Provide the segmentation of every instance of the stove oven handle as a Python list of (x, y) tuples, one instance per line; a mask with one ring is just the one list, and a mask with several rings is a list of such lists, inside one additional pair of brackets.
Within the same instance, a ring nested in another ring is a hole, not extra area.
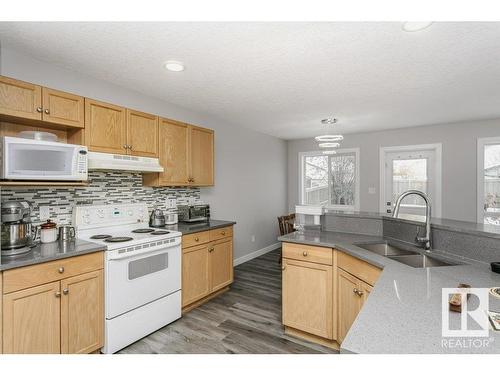
[(131, 258), (143, 258), (151, 256), (160, 254), (161, 253), (168, 253), (169, 250), (174, 247), (180, 245), (180, 243), (173, 243), (168, 246), (162, 246), (162, 247), (152, 251), (150, 251), (150, 249), (144, 249), (149, 251), (147, 251), (141, 252), (141, 250), (133, 251), (129, 253), (119, 254), (115, 256), (108, 259), (110, 261), (119, 261)]

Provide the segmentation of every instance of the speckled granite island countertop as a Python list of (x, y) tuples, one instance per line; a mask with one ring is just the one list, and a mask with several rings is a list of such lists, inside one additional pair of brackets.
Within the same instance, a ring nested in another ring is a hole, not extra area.
[(46, 244), (39, 244), (28, 253), (15, 256), (2, 256), (0, 267), (0, 271), (36, 264), (43, 263), (59, 259), (72, 257), (105, 250), (103, 246), (95, 243), (77, 239), (73, 241), (62, 242), (58, 241)]
[[(280, 241), (306, 244), (338, 249), (383, 269), (369, 297), (341, 345), (341, 353), (430, 353), (500, 353), (500, 331), (489, 330), (489, 338), (479, 338), (480, 341), (463, 338), (448, 340), (442, 337), (442, 315), (441, 302), (442, 288), (456, 288), (459, 283), (466, 283), (474, 287), (483, 288), (500, 287), (500, 274), (493, 273), (485, 263), (467, 261), (467, 265), (461, 258), (443, 254), (436, 250), (433, 256), (463, 264), (453, 266), (437, 267), (420, 269), (414, 268), (356, 246), (355, 243), (383, 241), (383, 237), (320, 231), (301, 233), (296, 232), (280, 237)], [(490, 310), (500, 311), (500, 299), (490, 296), (489, 300)], [(450, 317), (450, 327), (459, 328), (460, 314), (452, 313)]]
[(178, 224), (168, 225), (164, 226), (165, 229), (169, 229), (173, 231), (180, 231), (183, 235), (215, 229), (224, 227), (236, 224), (237, 223), (233, 221), (211, 220), (207, 222), (207, 221), (195, 223), (185, 223), (179, 222)]

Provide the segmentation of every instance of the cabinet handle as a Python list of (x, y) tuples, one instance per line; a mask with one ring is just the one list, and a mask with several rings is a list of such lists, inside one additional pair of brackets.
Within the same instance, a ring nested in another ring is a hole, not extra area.
[(208, 252), (213, 252), (214, 251), (214, 247), (212, 247), (208, 249), (210, 251)]
[(63, 291), (64, 296), (65, 295), (68, 295), (69, 293), (69, 289), (65, 288)]
[(50, 114), (50, 113), (49, 109), (46, 109), (44, 110), (45, 114)]
[(199, 238), (197, 236), (195, 239), (195, 242), (199, 242)]
[(58, 271), (60, 274), (64, 273), (64, 267), (60, 267), (58, 270)]
[(128, 145), (124, 144), (126, 145), (123, 145), (124, 150), (125, 149), (128, 149)]
[(42, 113), (43, 111), (42, 107), (37, 107), (36, 110), (38, 113)]
[(307, 251), (304, 251), (303, 254), (304, 258), (305, 257), (308, 255)]
[(361, 291), (356, 288), (355, 289), (354, 287), (353, 292), (359, 296), (362, 296), (364, 294), (363, 291)]
[(61, 296), (61, 292), (59, 291), (58, 291), (55, 293), (55, 297), (58, 298), (62, 297)]
[(286, 268), (287, 267), (283, 265), (281, 268), (281, 269), (283, 272)]
[(220, 233), (224, 236), (226, 233), (227, 232), (223, 231)]
[(132, 150), (132, 145), (128, 145), (128, 149), (131, 150)]

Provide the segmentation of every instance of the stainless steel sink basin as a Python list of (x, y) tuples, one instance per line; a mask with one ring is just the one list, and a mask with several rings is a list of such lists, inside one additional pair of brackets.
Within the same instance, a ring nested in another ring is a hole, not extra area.
[(406, 255), (392, 256), (388, 256), (388, 258), (395, 260), (399, 262), (415, 268), (424, 268), (445, 266), (449, 266), (458, 265), (457, 263), (448, 262), (435, 258), (420, 254), (416, 254), (412, 255)]
[(391, 244), (387, 242), (383, 242), (379, 243), (358, 243), (354, 245), (364, 249), (377, 254), (385, 256), (405, 255), (409, 255), (418, 254), (417, 252), (406, 250)]

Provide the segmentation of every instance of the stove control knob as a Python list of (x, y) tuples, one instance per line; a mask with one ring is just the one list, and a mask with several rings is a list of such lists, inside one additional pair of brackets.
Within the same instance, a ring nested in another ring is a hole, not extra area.
[(128, 210), (128, 215), (131, 216), (133, 215), (133, 211), (132, 210)]
[(90, 221), (89, 217), (85, 217), (84, 220), (85, 223), (88, 224), (90, 223)]

